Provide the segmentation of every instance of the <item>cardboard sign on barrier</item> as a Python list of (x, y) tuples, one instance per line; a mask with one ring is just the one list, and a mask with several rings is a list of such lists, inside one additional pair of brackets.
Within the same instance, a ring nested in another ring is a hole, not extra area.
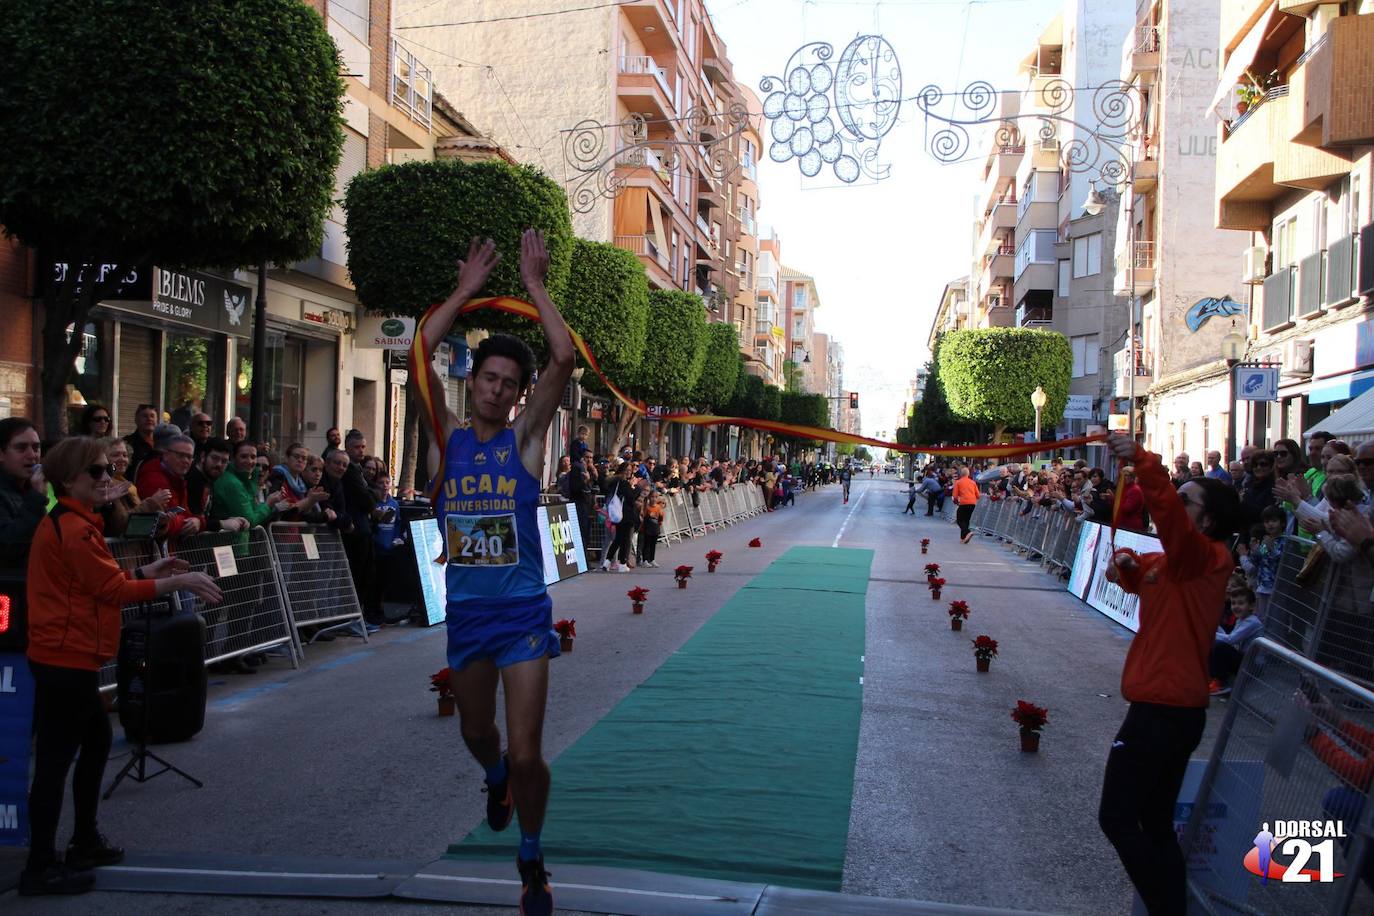
[(25, 656), (21, 653), (0, 653), (0, 846), (27, 846), (29, 841), (28, 800), (32, 719), (34, 704), (34, 682)]
[(238, 575), (233, 546), (217, 546), (212, 549), (219, 577), (226, 577)]
[(317, 541), (314, 534), (307, 532), (301, 534), (301, 542), (306, 558), (313, 561), (318, 561), (320, 557)]

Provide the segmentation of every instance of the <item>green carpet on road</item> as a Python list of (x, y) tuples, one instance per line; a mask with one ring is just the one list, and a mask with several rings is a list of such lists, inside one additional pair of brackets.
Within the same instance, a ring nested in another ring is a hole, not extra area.
[[(845, 855), (862, 704), (861, 661), (865, 645), (865, 598), (872, 556), (871, 550), (794, 547), (739, 591), (674, 655), (559, 757), (554, 765), (552, 795), (542, 839), (546, 860), (556, 874), (558, 863), (588, 864), (824, 890), (840, 890)], [(447, 852), (450, 857), (513, 857), (520, 837), (514, 823), (502, 837), (483, 825)]]

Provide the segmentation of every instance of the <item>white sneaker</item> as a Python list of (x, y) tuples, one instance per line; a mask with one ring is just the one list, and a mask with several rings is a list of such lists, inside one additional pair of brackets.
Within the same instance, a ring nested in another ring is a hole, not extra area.
[(629, 568), (625, 566), (618, 565), (611, 567), (611, 572), (622, 573), (626, 573), (630, 571)]

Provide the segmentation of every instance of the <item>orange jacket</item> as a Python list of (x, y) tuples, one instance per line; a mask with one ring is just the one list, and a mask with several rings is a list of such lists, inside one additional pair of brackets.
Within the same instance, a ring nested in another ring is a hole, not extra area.
[(975, 505), (979, 498), (979, 490), (978, 486), (971, 477), (959, 477), (953, 485), (952, 496), (956, 505)]
[(61, 667), (95, 671), (118, 651), (122, 604), (150, 600), (156, 596), (156, 584), (153, 580), (136, 581), (118, 565), (105, 544), (102, 518), (65, 496), (40, 523), (31, 546), (27, 579), (29, 623), (28, 657), (36, 662)]
[(1126, 700), (1184, 707), (1205, 707), (1209, 704), (1208, 658), (1225, 603), (1227, 583), (1235, 564), (1227, 546), (1206, 536), (1194, 526), (1158, 455), (1143, 450), (1135, 465), (1146, 503), (1154, 519), (1164, 551), (1139, 555), (1137, 570), (1120, 572), (1121, 588), (1140, 597), (1139, 628), (1128, 651), (1122, 675), (1122, 695)]

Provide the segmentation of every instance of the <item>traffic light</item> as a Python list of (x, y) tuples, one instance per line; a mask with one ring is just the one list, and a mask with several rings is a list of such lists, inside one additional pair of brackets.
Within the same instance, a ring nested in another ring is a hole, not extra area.
[(858, 396), (857, 392), (849, 392), (849, 409), (854, 410), (858, 410)]

